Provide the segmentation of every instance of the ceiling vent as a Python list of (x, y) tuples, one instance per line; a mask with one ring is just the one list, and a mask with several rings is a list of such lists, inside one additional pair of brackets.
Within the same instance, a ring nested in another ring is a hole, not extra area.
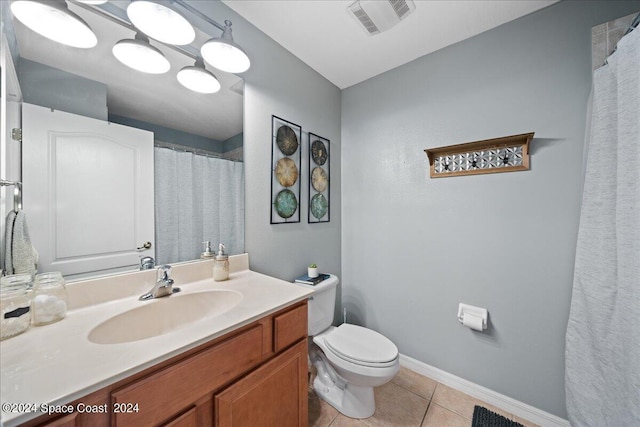
[(363, 27), (368, 34), (375, 35), (387, 30), (395, 25), (415, 10), (415, 3), (411, 0), (359, 0), (350, 5), (348, 9)]

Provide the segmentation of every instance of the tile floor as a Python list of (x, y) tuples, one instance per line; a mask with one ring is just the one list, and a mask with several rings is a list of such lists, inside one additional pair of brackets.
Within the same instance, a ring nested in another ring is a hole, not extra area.
[(341, 414), (334, 408), (317, 397), (313, 391), (309, 389), (309, 427), (376, 427), (380, 426), (433, 427), (470, 427), (475, 404), (483, 406), (508, 418), (513, 419), (527, 427), (539, 427), (534, 424), (499, 409), (405, 368), (401, 367), (400, 371), (392, 381), (375, 389), (376, 411), (370, 418), (359, 420), (349, 418)]

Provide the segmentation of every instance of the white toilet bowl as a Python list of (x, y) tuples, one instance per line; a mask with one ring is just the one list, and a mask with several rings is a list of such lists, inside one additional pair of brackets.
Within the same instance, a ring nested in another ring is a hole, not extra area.
[(310, 356), (318, 372), (313, 387), (318, 395), (345, 415), (352, 418), (368, 418), (375, 412), (375, 402), (373, 388), (384, 384), (391, 380), (399, 370), (399, 359), (397, 347), (384, 336), (372, 330), (351, 324), (343, 324), (338, 327), (332, 327), (313, 337), (313, 342), (317, 347), (312, 347)]
[(300, 285), (313, 289), (314, 293), (309, 300), (308, 309), (308, 335), (314, 338), (310, 344), (309, 357), (319, 373), (312, 384), (316, 394), (346, 416), (354, 418), (368, 418), (375, 412), (375, 404), (373, 388), (384, 384), (393, 378), (399, 369), (398, 349), (390, 340), (377, 332), (366, 328), (346, 323), (336, 327), (331, 326), (333, 320), (336, 297), (336, 290), (339, 280), (334, 274), (329, 278), (315, 285)]

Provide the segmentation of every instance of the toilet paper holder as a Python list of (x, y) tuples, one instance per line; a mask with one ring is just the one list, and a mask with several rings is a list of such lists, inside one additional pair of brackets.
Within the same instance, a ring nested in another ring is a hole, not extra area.
[(487, 325), (488, 313), (487, 309), (462, 303), (460, 303), (458, 308), (458, 312), (457, 316), (460, 323), (464, 323), (465, 314), (477, 317), (482, 319), (482, 328), (483, 330), (487, 329)]

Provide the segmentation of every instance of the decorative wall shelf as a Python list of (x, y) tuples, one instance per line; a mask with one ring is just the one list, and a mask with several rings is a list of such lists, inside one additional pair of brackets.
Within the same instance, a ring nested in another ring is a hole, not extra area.
[(509, 172), (529, 169), (529, 144), (535, 133), (529, 133), (498, 138), (448, 146), (424, 150), (428, 156), (430, 167), (430, 177), (434, 178), (492, 173)]

